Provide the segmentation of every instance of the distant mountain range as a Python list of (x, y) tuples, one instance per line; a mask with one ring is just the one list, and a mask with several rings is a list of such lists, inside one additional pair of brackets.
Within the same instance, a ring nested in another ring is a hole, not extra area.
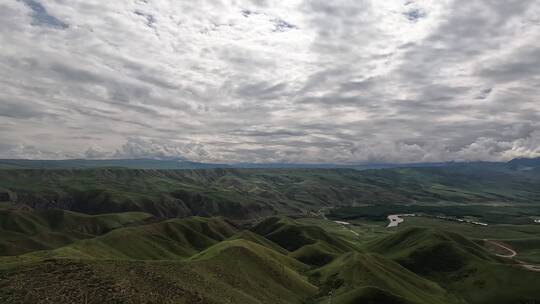
[[(342, 164), (323, 163), (319, 164), (299, 163), (236, 163), (232, 164), (214, 163), (204, 163), (181, 160), (139, 159), (102, 159), (98, 160), (82, 159), (54, 160), (3, 159), (0, 159), (0, 169), (76, 169), (99, 168), (115, 168), (113, 167), (136, 169), (176, 170), (181, 169), (207, 169), (230, 168), (249, 168), (272, 169), (290, 169), (294, 168), (315, 169), (337, 169), (344, 168), (361, 170), (374, 169), (383, 169), (405, 167), (417, 168), (426, 167), (444, 167), (461, 164), (457, 162), (410, 163), (364, 163)], [(512, 168), (516, 169), (540, 166), (540, 158), (532, 159), (521, 159), (515, 159), (507, 163), (497, 162), (471, 162), (466, 164), (501, 165), (509, 164)]]
[(531, 169), (540, 167), (540, 158), (517, 158), (508, 162), (511, 168), (519, 170), (529, 170)]
[(186, 161), (184, 160), (169, 160), (147, 159), (103, 159), (99, 160), (81, 159), (55, 160), (37, 160), (15, 159), (2, 159), (0, 162), (0, 169), (78, 169), (101, 168), (119, 168), (168, 170), (181, 169), (202, 169), (229, 168), (230, 166), (226, 164), (210, 164)]

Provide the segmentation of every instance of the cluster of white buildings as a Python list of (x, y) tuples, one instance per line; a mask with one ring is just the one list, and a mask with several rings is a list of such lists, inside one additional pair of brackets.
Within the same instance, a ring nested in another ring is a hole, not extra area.
[(456, 218), (452, 217), (441, 216), (437, 216), (437, 218), (447, 220), (460, 222), (467, 223), (475, 225), (484, 226), (488, 226), (488, 224), (476, 221), (469, 220)]

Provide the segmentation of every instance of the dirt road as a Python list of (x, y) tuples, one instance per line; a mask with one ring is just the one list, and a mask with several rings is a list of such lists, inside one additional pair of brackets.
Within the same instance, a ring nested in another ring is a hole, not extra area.
[(485, 242), (500, 249), (502, 249), (508, 253), (505, 254), (495, 253), (497, 256), (505, 258), (512, 258), (516, 256), (517, 254), (517, 252), (511, 248), (499, 242), (490, 240), (484, 239), (484, 243)]
[(493, 253), (497, 256), (504, 258), (514, 259), (517, 263), (527, 270), (532, 271), (540, 272), (540, 265), (538, 265), (528, 264), (522, 261), (513, 258), (518, 255), (518, 253), (507, 245), (497, 241), (495, 241), (484, 239), (485, 243), (503, 250), (504, 251), (506, 251), (506, 254), (497, 253)]

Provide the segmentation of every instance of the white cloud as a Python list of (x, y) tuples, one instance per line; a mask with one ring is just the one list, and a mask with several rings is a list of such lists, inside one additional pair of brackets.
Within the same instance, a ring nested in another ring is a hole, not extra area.
[(88, 159), (100, 159), (109, 158), (112, 156), (110, 152), (104, 151), (104, 149), (98, 146), (92, 146), (88, 148), (84, 154), (84, 157)]
[(115, 153), (114, 157), (119, 158), (147, 158), (170, 159), (196, 160), (207, 159), (209, 155), (202, 145), (197, 143), (180, 143), (171, 141), (150, 139), (150, 140), (141, 138), (129, 137), (126, 143), (119, 149)]
[[(538, 156), (539, 108), (540, 82), (540, 3), (532, 0), (496, 2), (486, 0), (348, 1), (297, 0), (276, 2), (264, 1), (97, 1), (24, 0), (0, 3), (0, 142), (0, 157), (177, 157), (203, 161), (280, 161), (313, 162), (482, 160), (503, 160), (516, 156)], [(529, 127), (512, 131), (517, 125)]]

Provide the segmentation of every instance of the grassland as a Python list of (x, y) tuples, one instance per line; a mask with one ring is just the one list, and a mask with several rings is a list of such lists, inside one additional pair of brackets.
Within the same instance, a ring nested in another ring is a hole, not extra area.
[[(71, 170), (0, 170), (0, 255), (0, 303), (215, 303), (350, 304), (354, 303), (459, 304), (518, 304), (540, 302), (540, 273), (526, 269), (521, 263), (540, 263), (540, 226), (531, 221), (540, 214), (538, 185), (540, 174), (534, 170), (521, 171), (498, 164), (473, 164), (434, 168), (404, 168), (366, 171), (322, 169), (269, 170), (249, 169), (167, 170), (97, 169)], [(485, 239), (502, 242), (519, 253), (514, 259), (498, 257), (485, 246)], [(408, 218), (395, 229), (386, 228), (386, 215), (397, 213), (416, 213), (426, 215)], [(436, 215), (468, 218), (488, 222), (487, 227), (436, 219)], [(348, 225), (333, 220), (348, 221)]]
[(535, 216), (540, 213), (540, 205), (532, 204), (523, 205), (515, 204), (492, 205), (462, 204), (419, 204), (403, 205), (392, 203), (382, 205), (377, 205), (354, 207), (348, 207), (332, 209), (327, 216), (334, 219), (349, 220), (359, 218), (375, 221), (385, 221), (388, 214), (416, 214), (435, 217), (436, 216), (441, 216), (470, 219), (490, 224), (518, 224), (520, 225), (533, 224)]
[[(534, 206), (540, 199), (540, 169), (517, 171), (502, 165), (456, 165), (446, 167), (422, 168), (403, 168), (383, 170), (321, 169), (220, 169), (194, 170), (155, 170), (98, 168), (71, 170), (0, 170), (0, 199), (39, 209), (56, 208), (90, 214), (113, 213), (131, 211), (146, 212), (158, 217), (209, 216), (223, 216), (239, 219), (251, 219), (279, 214), (302, 214), (328, 207), (356, 207), (368, 204), (383, 207), (393, 204), (403, 205), (420, 204), (437, 204), (443, 208), (449, 204), (508, 206)], [(490, 218), (494, 221), (499, 220), (497, 212), (489, 212)]]
[[(449, 224), (442, 221), (427, 228), (428, 222), (409, 223), (394, 230), (379, 227), (383, 232), (364, 231), (356, 226), (346, 227), (325, 219), (307, 218), (272, 217), (247, 225), (240, 225), (223, 218), (188, 217), (190, 218), (142, 222), (137, 221), (88, 238), (78, 239), (51, 249), (30, 251), (23, 254), (0, 257), (0, 302), (5, 303), (143, 303), (327, 303), (332, 297), (332, 303), (517, 303), (540, 298), (535, 282), (540, 282), (540, 272), (529, 271), (514, 262), (494, 256), (475, 240), (456, 233), (439, 230)], [(26, 210), (25, 216), (32, 218), (40, 211)], [(132, 218), (129, 214), (117, 214), (115, 218)], [(87, 229), (66, 226), (75, 231)], [(358, 234), (351, 233), (348, 229), (357, 229)]]
[(152, 215), (140, 212), (131, 212), (110, 214), (90, 215), (57, 209), (37, 210), (15, 207), (8, 204), (0, 204), (0, 255), (17, 255), (32, 251), (57, 248), (71, 243), (78, 240), (90, 239), (122, 227), (141, 225), (154, 220)]

